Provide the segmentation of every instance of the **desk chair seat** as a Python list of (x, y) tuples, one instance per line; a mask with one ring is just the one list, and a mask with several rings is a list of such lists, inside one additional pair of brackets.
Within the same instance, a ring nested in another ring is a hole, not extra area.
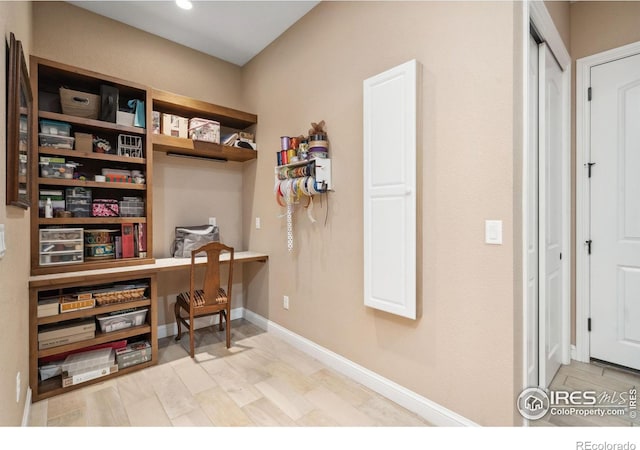
[[(226, 324), (226, 347), (229, 348), (231, 337), (230, 312), (234, 254), (234, 249), (218, 242), (211, 242), (191, 252), (190, 285), (190, 290), (179, 294), (176, 301), (174, 308), (178, 332), (176, 337), (176, 341), (180, 340), (182, 335), (181, 325), (185, 325), (189, 332), (190, 342), (190, 354), (193, 359), (195, 353), (194, 330), (194, 319), (198, 317), (219, 314), (219, 330), (223, 331), (223, 318)], [(203, 289), (195, 289), (195, 255), (205, 251), (207, 258)], [(230, 253), (228, 277), (226, 290), (220, 286), (220, 254), (223, 250)], [(182, 315), (183, 310), (186, 316)]]

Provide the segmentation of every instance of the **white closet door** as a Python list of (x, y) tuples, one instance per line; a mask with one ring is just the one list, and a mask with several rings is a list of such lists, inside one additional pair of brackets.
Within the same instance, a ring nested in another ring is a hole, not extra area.
[(363, 105), (364, 119), (364, 152), (363, 157), (364, 175), (364, 305), (412, 319), (416, 319), (416, 144), (418, 64), (415, 59), (364, 81)]

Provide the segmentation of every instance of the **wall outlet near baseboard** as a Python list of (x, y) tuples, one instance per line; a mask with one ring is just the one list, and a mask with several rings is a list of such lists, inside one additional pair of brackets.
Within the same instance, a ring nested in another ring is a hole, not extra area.
[(209, 225), (217, 226), (217, 222), (216, 217), (209, 217)]
[(286, 310), (290, 309), (289, 308), (289, 297), (287, 296), (283, 296), (283, 308)]

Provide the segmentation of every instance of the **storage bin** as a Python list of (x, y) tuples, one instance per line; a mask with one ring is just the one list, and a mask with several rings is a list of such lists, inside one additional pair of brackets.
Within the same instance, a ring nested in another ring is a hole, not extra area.
[(142, 308), (144, 309), (130, 310), (125, 310), (128, 312), (122, 312), (100, 315), (96, 316), (101, 330), (103, 333), (129, 328), (135, 326), (139, 326), (145, 323), (148, 308)]
[(67, 373), (70, 376), (87, 371), (107, 366), (113, 365), (115, 361), (115, 352), (113, 348), (104, 348), (102, 349), (92, 350), (84, 352), (76, 353), (67, 356), (62, 364), (62, 371)]
[(40, 130), (42, 134), (47, 135), (55, 135), (67, 137), (71, 136), (71, 126), (69, 123), (51, 120), (41, 119), (40, 122)]
[(75, 138), (66, 136), (51, 134), (39, 133), (39, 141), (41, 147), (47, 147), (65, 149), (74, 149), (74, 144)]
[(66, 210), (72, 213), (74, 217), (91, 217), (92, 207), (92, 192), (90, 188), (75, 187), (73, 188), (66, 188), (65, 194)]
[(98, 119), (99, 115), (100, 105), (101, 100), (99, 95), (68, 89), (61, 87), (59, 90), (62, 109), (64, 114), (91, 119)]
[(119, 208), (118, 201), (113, 199), (94, 199), (92, 205), (92, 217), (119, 217)]
[(122, 111), (117, 111), (116, 114), (116, 123), (120, 125), (129, 126), (134, 126), (134, 121), (135, 115), (132, 113), (130, 113)]
[(48, 228), (39, 230), (39, 247), (40, 265), (57, 265), (83, 262), (84, 258), (83, 253), (83, 228)]
[(72, 163), (40, 162), (40, 173), (41, 177), (46, 178), (56, 178), (73, 179), (74, 172), (77, 165), (78, 164)]
[(175, 115), (163, 113), (162, 116), (161, 132), (165, 135), (182, 138), (188, 138), (188, 120), (187, 118)]
[(139, 197), (124, 197), (122, 201), (119, 202), (119, 213), (121, 217), (140, 217), (144, 216), (144, 201)]
[(193, 118), (189, 120), (188, 137), (191, 139), (201, 141), (210, 142), (218, 144), (220, 143), (220, 123), (216, 121), (200, 118)]

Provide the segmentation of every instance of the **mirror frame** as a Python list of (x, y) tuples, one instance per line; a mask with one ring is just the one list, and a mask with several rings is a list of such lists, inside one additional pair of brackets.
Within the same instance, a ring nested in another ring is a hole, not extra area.
[[(15, 39), (14, 33), (10, 33), (8, 52), (7, 77), (7, 124), (6, 134), (7, 138), (6, 147), (6, 204), (26, 209), (31, 206), (31, 170), (33, 166), (32, 147), (32, 120), (33, 98), (21, 41)], [(21, 122), (26, 118), (26, 131), (20, 131)], [(21, 166), (21, 156), (26, 157), (26, 162)], [(27, 146), (20, 150), (22, 133), (22, 144)], [(20, 104), (23, 99), (26, 105)]]

